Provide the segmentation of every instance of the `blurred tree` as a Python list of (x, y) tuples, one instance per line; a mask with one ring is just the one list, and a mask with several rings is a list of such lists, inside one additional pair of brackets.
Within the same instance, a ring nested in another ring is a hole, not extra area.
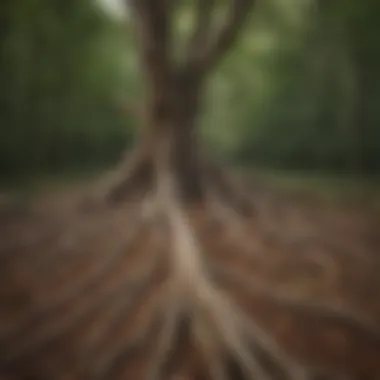
[[(294, 17), (287, 18), (285, 9), (291, 5), (289, 1), (278, 1), (266, 2), (268, 8), (267, 17), (260, 17), (263, 23), (268, 22), (266, 29), (275, 37), (266, 59), (263, 52), (250, 53), (248, 49), (242, 50), (247, 65), (251, 64), (251, 71), (259, 69), (261, 79), (265, 78), (265, 92), (253, 75), (245, 83), (251, 83), (247, 92), (257, 96), (239, 97), (240, 108), (239, 121), (240, 137), (232, 151), (240, 158), (269, 165), (328, 170), (372, 171), (380, 168), (379, 115), (376, 105), (379, 99), (380, 85), (379, 57), (380, 51), (376, 42), (380, 34), (376, 17), (379, 13), (379, 5), (371, 2), (316, 1), (293, 3)], [(230, 62), (237, 72), (246, 73), (240, 61)], [(283, 22), (273, 23), (275, 11)], [(235, 88), (241, 85), (235, 81)]]
[(125, 88), (125, 68), (121, 65), (125, 62), (124, 42), (120, 25), (106, 17), (90, 0), (71, 1), (41, 0), (32, 2), (24, 0), (4, 1), (1, 5), (1, 31), (0, 114), (0, 176), (62, 168), (69, 165), (99, 164), (108, 159), (115, 160), (129, 139), (127, 126), (133, 121), (125, 120), (125, 116), (114, 104), (115, 92)]
[[(143, 194), (152, 188), (169, 186), (169, 177), (174, 183), (174, 187), (180, 197), (190, 202), (203, 200), (210, 183), (214, 191), (221, 193), (233, 202), (238, 198), (229, 191), (231, 187), (221, 169), (209, 161), (199, 143), (199, 137), (196, 127), (197, 119), (201, 106), (203, 91), (208, 76), (233, 44), (246, 20), (250, 9), (254, 5), (254, 0), (235, 0), (218, 4), (211, 0), (204, 0), (193, 3), (195, 24), (188, 39), (184, 40), (182, 35), (187, 32), (186, 28), (177, 32), (173, 28), (179, 5), (175, 5), (169, 0), (159, 2), (152, 0), (133, 0), (128, 3), (136, 30), (142, 69), (146, 88), (143, 127), (141, 141), (135, 153), (131, 158), (121, 181), (110, 192), (108, 199), (112, 202), (123, 200), (132, 194)], [(178, 49), (173, 45), (179, 38), (183, 53), (178, 59)], [(222, 21), (219, 26), (220, 11), (222, 15)], [(185, 1), (185, 12), (189, 4)]]

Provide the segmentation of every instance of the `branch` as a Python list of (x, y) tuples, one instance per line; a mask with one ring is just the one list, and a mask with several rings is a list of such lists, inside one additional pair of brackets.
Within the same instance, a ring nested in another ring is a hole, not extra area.
[(212, 12), (214, 8), (215, 4), (215, 0), (198, 0), (196, 7), (196, 24), (193, 35), (190, 39), (189, 43), (188, 52), (189, 58), (193, 54), (198, 55), (197, 52), (209, 37), (208, 33), (210, 29), (212, 22)]
[(127, 0), (127, 5), (130, 9), (132, 14), (132, 21), (135, 25), (135, 29), (139, 47), (143, 67), (150, 83), (156, 88), (165, 85), (171, 74), (171, 68), (169, 62), (169, 53), (171, 38), (170, 34), (171, 30), (172, 0)]
[(195, 50), (189, 52), (189, 56), (188, 65), (193, 69), (204, 72), (214, 67), (233, 44), (244, 25), (248, 15), (255, 3), (255, 0), (231, 0), (230, 8), (225, 21), (218, 31), (214, 35), (207, 38), (206, 33), (210, 28), (211, 15), (214, 2), (213, 0), (204, 0), (203, 4), (199, 0), (198, 11), (198, 23), (190, 46), (194, 49), (194, 44), (199, 43)]

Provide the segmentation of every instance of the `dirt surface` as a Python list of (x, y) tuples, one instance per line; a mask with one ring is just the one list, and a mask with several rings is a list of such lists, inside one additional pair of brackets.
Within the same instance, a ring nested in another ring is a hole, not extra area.
[[(81, 191), (68, 191), (63, 194), (45, 194), (27, 206), (3, 206), (0, 221), (0, 371), (4, 379), (34, 379), (38, 380), (73, 379), (141, 379), (144, 375), (146, 358), (153, 356), (159, 331), (154, 315), (161, 312), (165, 303), (164, 285), (169, 269), (166, 257), (165, 235), (156, 224), (141, 221), (144, 212), (137, 203), (113, 209), (88, 203), (83, 206)], [(255, 216), (243, 219), (219, 204), (187, 210), (187, 214), (202, 249), (203, 258), (213, 282), (233, 300), (256, 324), (277, 341), (287, 354), (321, 379), (380, 379), (380, 231), (377, 216), (368, 211), (328, 206), (312, 198), (302, 199), (265, 193), (252, 194), (257, 206)], [(207, 379), (196, 374), (202, 366), (189, 343), (182, 343), (173, 355), (175, 379)]]

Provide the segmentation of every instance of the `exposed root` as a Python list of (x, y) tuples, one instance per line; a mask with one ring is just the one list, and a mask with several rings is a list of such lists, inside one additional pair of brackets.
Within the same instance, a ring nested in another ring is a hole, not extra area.
[[(66, 278), (59, 279), (63, 286), (58, 287), (59, 293), (54, 292), (50, 298), (45, 296), (41, 301), (41, 305), (36, 304), (34, 313), (25, 315), (10, 332), (6, 327), (5, 331), (1, 331), (0, 341), (15, 341), (16, 336), (11, 335), (16, 331), (18, 336), (24, 330), (26, 330), (39, 320), (44, 326), (44, 320), (54, 314), (60, 315), (69, 302), (72, 306), (77, 300), (82, 306), (83, 299), (92, 300), (96, 302), (96, 297), (93, 290), (101, 285), (101, 280), (113, 273), (113, 269), (118, 267), (119, 263), (123, 258), (123, 253), (130, 249), (136, 238), (142, 232), (141, 227), (145, 225), (137, 213), (136, 225), (119, 241), (115, 241), (109, 250), (108, 254), (103, 254), (99, 260), (88, 261), (86, 257), (84, 263), (86, 266), (85, 272), (81, 271), (81, 276), (73, 277), (72, 273), (68, 273)], [(87, 298), (88, 294), (93, 295), (93, 297)], [(42, 328), (47, 328), (47, 325)]]
[[(118, 327), (125, 323), (126, 316), (130, 316), (139, 300), (142, 298), (152, 284), (152, 279), (162, 260), (161, 254), (163, 245), (161, 229), (156, 227), (157, 239), (157, 251), (153, 253), (153, 257), (148, 257), (142, 268), (138, 268), (130, 274), (128, 281), (129, 281), (127, 289), (122, 287), (114, 296), (117, 300), (116, 308), (107, 308), (103, 312), (106, 316), (98, 319), (93, 333), (81, 343), (88, 347), (83, 351), (90, 352), (89, 358), (98, 348), (103, 346), (108, 334), (112, 335), (112, 331), (117, 331)], [(125, 299), (127, 295), (127, 303)]]
[[(177, 342), (177, 335), (181, 326), (181, 315), (182, 309), (181, 300), (176, 298), (174, 299), (169, 296), (169, 300), (164, 317), (165, 321), (159, 335), (156, 351), (153, 362), (149, 369), (147, 380), (157, 380), (166, 379), (168, 374), (170, 374), (173, 364), (173, 358), (175, 358), (175, 352), (178, 347), (176, 347), (176, 343), (183, 343), (181, 342)], [(168, 289), (170, 294), (171, 289)]]
[(222, 202), (229, 205), (237, 213), (242, 216), (251, 216), (255, 215), (257, 211), (257, 207), (249, 193), (245, 189), (243, 185), (229, 172), (210, 160), (205, 166), (204, 173), (203, 175), (207, 183), (207, 187), (211, 187), (212, 190)]
[[(113, 176), (111, 180), (111, 186), (106, 191), (105, 199), (107, 204), (112, 205), (116, 205), (127, 200), (130, 200), (137, 196), (141, 199), (145, 196), (148, 191), (157, 185), (157, 178), (155, 178), (155, 168), (154, 159), (143, 150), (133, 152)], [(256, 204), (239, 179), (227, 170), (215, 163), (210, 159), (204, 158), (205, 154), (201, 154), (204, 161), (200, 160), (197, 172), (192, 179), (184, 177), (183, 181), (187, 181), (189, 185), (193, 182), (200, 182), (200, 188), (206, 189), (211, 184), (220, 199), (231, 206), (237, 212), (242, 215), (250, 216), (255, 213)], [(176, 195), (181, 199), (181, 194)]]
[(211, 215), (214, 215), (227, 229), (227, 233), (231, 234), (230, 238), (235, 241), (239, 241), (239, 245), (240, 253), (248, 257), (258, 259), (262, 258), (261, 252), (257, 246), (257, 242), (252, 239), (244, 224), (240, 214), (233, 208), (219, 199), (217, 193), (212, 192), (210, 188), (206, 206)]
[(296, 297), (289, 296), (283, 292), (273, 290), (273, 287), (254, 277), (243, 273), (234, 269), (220, 265), (218, 266), (213, 266), (218, 277), (239, 286), (246, 293), (265, 298), (265, 299), (289, 310), (290, 309), (294, 311), (333, 321), (339, 321), (345, 325), (363, 333), (364, 335), (369, 336), (378, 341), (379, 348), (380, 350), (380, 330), (371, 322), (352, 314), (349, 310), (320, 304)]
[(111, 185), (111, 189), (107, 189), (106, 194), (106, 198), (105, 200), (108, 205), (116, 205), (128, 199), (132, 199), (137, 196), (142, 198), (151, 187), (152, 189), (153, 167), (153, 162), (144, 151), (134, 151), (123, 166), (119, 168), (115, 176), (112, 180), (113, 184)]
[[(98, 317), (98, 322), (105, 323), (103, 327), (98, 325), (95, 333), (89, 336), (89, 340), (80, 342), (91, 348), (93, 343), (101, 337), (103, 331), (110, 326), (110, 318), (116, 320), (121, 312), (123, 317), (133, 310), (136, 303), (140, 300), (143, 289), (150, 286), (150, 279), (159, 266), (159, 262), (162, 261), (161, 252), (154, 252), (147, 257), (142, 256), (138, 261), (145, 260), (132, 271), (122, 263), (130, 255), (126, 254), (149, 222), (143, 214), (138, 212), (135, 226), (119, 241), (115, 241), (109, 252), (94, 260), (85, 260), (88, 268), (78, 276), (72, 276), (67, 280), (61, 280), (63, 287), (57, 292), (52, 293), (52, 298), (42, 296), (40, 304), (35, 303), (33, 313), (23, 313), (21, 319), (3, 331), (0, 343), (8, 348), (0, 359), (2, 365), (18, 359), (33, 352), (41, 351), (73, 330), (90, 324), (93, 314), (103, 314), (102, 318)], [(157, 238), (161, 241), (156, 247), (162, 247), (162, 234), (157, 234)], [(159, 224), (156, 224), (155, 229), (159, 229)]]
[[(140, 305), (139, 312), (134, 314), (128, 324), (124, 322), (122, 326), (118, 326), (115, 336), (111, 336), (110, 339), (104, 342), (105, 344), (102, 348), (102, 353), (91, 365), (92, 370), (95, 379), (120, 379), (121, 375), (125, 369), (126, 365), (132, 358), (133, 361), (135, 355), (146, 348), (157, 336), (162, 327), (162, 315), (164, 314), (160, 302), (164, 296), (164, 289), (160, 289), (156, 297), (145, 301), (143, 305)], [(128, 341), (125, 337), (125, 332), (128, 332)]]
[[(164, 168), (159, 174), (158, 200), (166, 217), (170, 228), (172, 245), (170, 249), (171, 256), (171, 277), (178, 297), (174, 298), (172, 309), (177, 310), (178, 304), (184, 306), (184, 311), (191, 310), (192, 322), (190, 328), (200, 350), (206, 357), (206, 361), (209, 365), (209, 372), (212, 379), (217, 380), (225, 378), (226, 368), (224, 361), (227, 355), (236, 361), (247, 379), (257, 379), (268, 380), (273, 378), (267, 370), (260, 363), (251, 347), (256, 346), (268, 353), (272, 360), (273, 365), (279, 368), (282, 378), (296, 380), (305, 378), (301, 373), (281, 351), (273, 340), (245, 317), (242, 313), (211, 281), (203, 260), (201, 250), (181, 207), (176, 190), (176, 184), (169, 171)], [(159, 350), (160, 356), (167, 350), (173, 338), (176, 315), (180, 315), (179, 311), (170, 316), (168, 323), (167, 338), (162, 338), (164, 350)], [(163, 363), (161, 358), (158, 363)]]
[[(123, 310), (124, 314), (128, 314), (128, 310), (132, 310), (135, 305), (140, 299), (140, 295), (143, 288), (146, 287), (153, 272), (157, 267), (157, 260), (153, 259), (148, 266), (142, 268), (130, 278), (124, 276), (117, 279), (105, 278), (99, 279), (99, 284), (103, 285), (102, 289), (85, 295), (80, 294), (68, 301), (70, 304), (49, 311), (49, 315), (37, 315), (21, 328), (16, 330), (12, 337), (7, 337), (7, 351), (1, 357), (0, 362), (13, 361), (29, 352), (40, 350), (73, 329), (76, 326), (80, 325), (82, 320), (84, 324), (87, 317), (100, 307), (102, 308), (114, 299), (129, 297), (128, 302), (122, 305), (120, 304), (118, 308)], [(115, 276), (114, 270), (110, 276)], [(69, 307), (70, 313), (66, 312)]]
[[(57, 269), (41, 283), (52, 283), (56, 290), (43, 289), (34, 293), (37, 297), (29, 314), (9, 323), (12, 329), (0, 328), (0, 344), (8, 349), (0, 359), (0, 364), (8, 367), (35, 357), (42, 358), (50, 349), (64, 344), (78, 333), (77, 343), (78, 363), (97, 379), (121, 379), (133, 367), (132, 360), (141, 357), (143, 362), (135, 379), (164, 380), (172, 377), (186, 359), (181, 355), (188, 349), (195, 349), (196, 373), (202, 373), (202, 379), (215, 380), (243, 379), (248, 380), (301, 380), (310, 378), (306, 371), (284, 353), (271, 332), (260, 327), (260, 308), (256, 320), (242, 298), (263, 301), (261, 305), (274, 305), (275, 310), (282, 308), (297, 321), (300, 315), (329, 322), (356, 336), (371, 336), (374, 347), (380, 346), (380, 332), (369, 322), (340, 309), (293, 298), (253, 276), (253, 272), (260, 272), (261, 263), (267, 264), (269, 259), (261, 249), (261, 239), (256, 240), (250, 234), (250, 218), (254, 213), (256, 225), (260, 228), (257, 236), (267, 232), (262, 224), (273, 222), (273, 215), (267, 201), (255, 202), (243, 191), (241, 186), (220, 168), (206, 163), (200, 169), (200, 180), (203, 186), (202, 211), (206, 209), (206, 214), (195, 213), (196, 216), (211, 218), (231, 234), (230, 241), (237, 243), (236, 254), (246, 263), (248, 257), (258, 264), (255, 270), (250, 267), (246, 274), (242, 265), (238, 270), (216, 261), (214, 253), (209, 260), (186, 214), (190, 207), (181, 191), (185, 186), (166, 156), (162, 155), (164, 161), (152, 164), (138, 156), (128, 169), (130, 173), (112, 189), (107, 200), (114, 205), (127, 199), (133, 202), (139, 196), (136, 215), (125, 215), (115, 224), (93, 224), (89, 231), (80, 230), (81, 240), (78, 249), (88, 244), (76, 260), (72, 254), (67, 262), (62, 259), (63, 270)], [(60, 235), (57, 246), (47, 249), (58, 248), (58, 258), (64, 257), (65, 242)], [(153, 229), (157, 240), (147, 248), (142, 234), (147, 233), (149, 240)], [(300, 242), (322, 245), (314, 235)], [(41, 265), (53, 260), (42, 253), (38, 255)], [(338, 268), (323, 261), (315, 255), (320, 266)], [(135, 221), (132, 229), (124, 225), (124, 220)], [(91, 233), (95, 234), (103, 234), (101, 238), (91, 241)], [(277, 225), (272, 224), (274, 236), (278, 238)], [(294, 247), (296, 241), (285, 241), (287, 246)], [(133, 260), (135, 272), (127, 267)], [(306, 259), (313, 260), (315, 252)], [(338, 273), (332, 272), (331, 277), (336, 278)], [(97, 247), (97, 241), (105, 243)], [(143, 249), (137, 248), (142, 241)]]
[(266, 333), (241, 312), (240, 317), (239, 325), (243, 326), (243, 334), (252, 341), (253, 349), (258, 358), (262, 358), (269, 370), (272, 379), (307, 379), (307, 374), (305, 369), (292, 362), (288, 356), (282, 351), (273, 339), (269, 337), (267, 333)]

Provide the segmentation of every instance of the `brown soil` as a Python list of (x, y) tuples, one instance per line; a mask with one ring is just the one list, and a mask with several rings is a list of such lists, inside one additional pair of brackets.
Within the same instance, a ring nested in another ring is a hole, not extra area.
[[(0, 375), (1, 379), (34, 379), (38, 380), (73, 379), (139, 379), (144, 377), (147, 359), (155, 354), (155, 345), (160, 329), (158, 314), (165, 308), (164, 283), (168, 273), (165, 238), (159, 223), (141, 222), (142, 213), (138, 203), (114, 208), (91, 205), (78, 207), (78, 195), (69, 194), (37, 200), (27, 211), (9, 211), (0, 218)], [(242, 219), (218, 203), (186, 210), (201, 245), (204, 259), (213, 282), (224, 291), (261, 327), (276, 339), (289, 355), (313, 373), (315, 378), (380, 379), (380, 228), (373, 215), (361, 210), (327, 206), (313, 200), (306, 202), (264, 192), (253, 195), (256, 200), (256, 214)], [(203, 365), (190, 340), (184, 337), (171, 357), (173, 379), (207, 379), (201, 376)]]

